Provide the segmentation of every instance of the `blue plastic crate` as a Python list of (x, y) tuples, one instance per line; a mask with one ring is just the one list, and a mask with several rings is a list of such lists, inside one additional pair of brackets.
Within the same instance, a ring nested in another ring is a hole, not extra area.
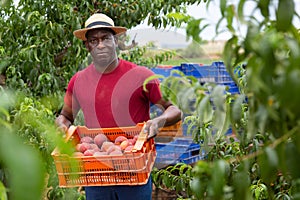
[(171, 72), (173, 69), (171, 68), (152, 68), (151, 70), (156, 74), (162, 75), (166, 77), (170, 76)]
[[(201, 83), (212, 82), (217, 84), (221, 84), (230, 83), (234, 82), (232, 78), (226, 68), (224, 62), (220, 61), (216, 61), (218, 62), (212, 62), (212, 64), (211, 65), (207, 65), (188, 63), (181, 63), (181, 65), (175, 67), (180, 70), (186, 75), (189, 76), (193, 76), (198, 79)], [(238, 73), (235, 69), (234, 73)]]
[[(174, 67), (170, 67), (162, 68), (161, 67), (151, 68), (151, 70), (152, 72), (158, 75), (161, 75), (165, 77), (168, 77), (172, 75), (173, 76), (181, 76), (177, 74), (172, 74), (173, 69), (174, 70), (177, 70), (182, 71), (180, 66), (172, 66)], [(162, 80), (160, 77), (160, 81)]]
[(236, 86), (232, 86), (234, 87), (229, 87), (228, 92), (230, 92), (232, 94), (239, 94), (240, 92), (238, 87)]
[(202, 155), (200, 155), (200, 145), (193, 142), (191, 138), (177, 138), (171, 142), (167, 143), (156, 143), (156, 152), (157, 150), (156, 164), (161, 165), (168, 165), (175, 164), (181, 162), (183, 162), (187, 164), (191, 164), (195, 162), (196, 162), (202, 158)]
[(204, 159), (200, 156), (202, 155), (196, 155), (182, 160), (180, 161), (186, 164), (192, 164), (197, 162), (198, 161)]
[(233, 81), (231, 77), (227, 71), (225, 66), (223, 62), (219, 61), (220, 62), (214, 62), (210, 65), (203, 65), (187, 63), (182, 63), (181, 65), (181, 69), (185, 75), (189, 76), (193, 76), (199, 79), (200, 83), (211, 82), (213, 82), (219, 84), (230, 82), (234, 82)]
[(203, 76), (202, 73), (204, 73), (205, 75), (206, 67), (208, 66), (200, 66), (199, 64), (183, 63), (182, 63), (180, 67), (182, 71), (185, 75), (199, 77)]

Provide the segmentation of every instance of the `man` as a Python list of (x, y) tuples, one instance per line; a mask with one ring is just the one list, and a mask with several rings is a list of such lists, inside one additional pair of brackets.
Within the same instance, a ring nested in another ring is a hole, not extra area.
[[(75, 74), (71, 79), (68, 85), (61, 114), (57, 117), (56, 122), (59, 127), (66, 131), (73, 122), (80, 108), (84, 114), (85, 125), (89, 128), (101, 128), (131, 126), (141, 122), (146, 122), (145, 132), (146, 130), (150, 138), (155, 137), (159, 128), (167, 125), (171, 125), (177, 122), (181, 119), (181, 112), (178, 108), (162, 98), (158, 80), (154, 80), (147, 83), (146, 90), (143, 87), (145, 80), (154, 74), (148, 69), (118, 58), (116, 50), (118, 43), (116, 35), (126, 32), (126, 28), (115, 26), (113, 20), (104, 14), (97, 13), (91, 16), (85, 23), (85, 28), (74, 31), (74, 35), (83, 41), (93, 60), (93, 63), (83, 70)], [(105, 200), (116, 199), (120, 200), (133, 199), (151, 200), (152, 185), (150, 177), (148, 183), (144, 185), (134, 186), (116, 186), (86, 187), (85, 190), (87, 200)], [(164, 109), (163, 115), (150, 120), (149, 109), (151, 103), (155, 104)]]

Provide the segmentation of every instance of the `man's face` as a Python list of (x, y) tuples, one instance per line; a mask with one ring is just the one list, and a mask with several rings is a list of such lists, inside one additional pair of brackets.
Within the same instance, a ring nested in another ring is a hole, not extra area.
[(95, 29), (88, 31), (86, 36), (87, 38), (87, 42), (86, 40), (85, 44), (93, 59), (94, 63), (95, 63), (99, 66), (104, 68), (109, 66), (115, 59), (117, 59), (116, 47), (117, 43), (116, 39), (111, 31), (103, 29)]

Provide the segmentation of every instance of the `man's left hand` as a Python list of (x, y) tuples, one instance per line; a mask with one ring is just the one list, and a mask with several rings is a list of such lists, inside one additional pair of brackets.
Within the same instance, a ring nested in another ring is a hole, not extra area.
[(146, 123), (146, 125), (144, 131), (148, 132), (148, 139), (150, 139), (154, 137), (158, 134), (159, 130), (160, 126), (161, 128), (160, 122), (161, 124), (160, 120), (156, 119), (152, 119), (154, 120), (148, 120)]

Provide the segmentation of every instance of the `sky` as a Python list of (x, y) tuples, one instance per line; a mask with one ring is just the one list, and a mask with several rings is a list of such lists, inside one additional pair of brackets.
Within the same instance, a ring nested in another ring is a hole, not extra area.
[[(215, 31), (215, 27), (218, 21), (221, 17), (221, 15), (219, 9), (219, 1), (212, 1), (208, 9), (206, 7), (206, 3), (202, 2), (198, 5), (192, 5), (187, 7), (188, 14), (196, 18), (205, 18), (205, 23), (207, 23), (210, 25), (199, 35), (205, 40), (210, 40), (214, 38), (214, 39), (219, 40), (225, 40), (229, 38), (230, 38), (230, 34), (227, 32), (225, 32), (221, 34), (216, 37)], [(250, 14), (254, 8), (254, 6), (253, 2), (249, 1), (248, 1), (245, 6), (245, 11), (244, 11), (247, 15), (251, 15)], [(300, 15), (300, 1), (296, 0), (295, 3), (295, 8), (296, 12)], [(185, 29), (172, 28), (168, 28), (179, 33), (185, 35)], [(147, 27), (147, 21), (144, 22), (144, 23), (132, 29), (141, 29), (149, 27), (148, 25)], [(300, 23), (299, 19), (294, 19), (294, 23), (296, 26), (300, 28)], [(246, 27), (240, 26), (241, 34), (244, 34), (246, 31)], [(261, 16), (259, 12), (254, 13), (254, 14), (258, 19), (262, 17)], [(228, 0), (228, 2), (232, 2), (237, 5), (236, 0)], [(271, 12), (271, 16), (275, 16), (275, 12)], [(278, 0), (274, 0), (275, 3)]]

